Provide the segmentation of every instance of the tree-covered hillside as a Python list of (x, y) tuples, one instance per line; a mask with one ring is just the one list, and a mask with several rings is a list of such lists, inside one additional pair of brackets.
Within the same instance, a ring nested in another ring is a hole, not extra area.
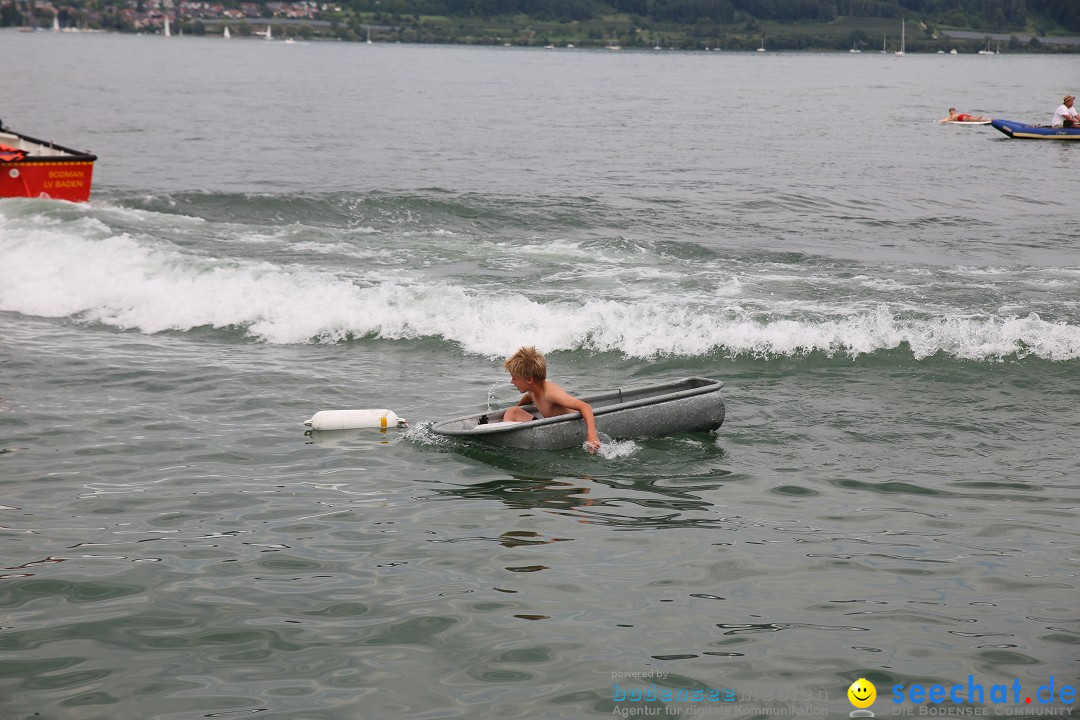
[(896, 18), (906, 15), (915, 15), (942, 25), (999, 30), (1022, 30), (1034, 23), (1047, 23), (1068, 31), (1080, 31), (1080, 0), (351, 0), (348, 4), (354, 11), (387, 13), (397, 15), (438, 15), (455, 17), (484, 17), (523, 14), (537, 19), (571, 21), (592, 19), (615, 13), (626, 13), (654, 22), (694, 23), (699, 22), (731, 23), (746, 19), (789, 23), (802, 21), (827, 22), (840, 16)]
[(1080, 53), (1080, 0), (341, 0), (295, 3), (284, 0), (171, 1), (171, 5), (145, 0), (68, 0), (56, 5), (36, 0), (0, 0), (0, 26), (49, 27), (57, 20), (63, 29), (101, 29), (124, 32), (162, 32), (167, 18), (176, 32), (198, 35), (222, 33), (229, 24), (240, 37), (265, 32), (265, 26), (273, 23), (280, 37), (356, 41), (574, 47), (614, 47), (744, 51), (883, 51), (897, 41), (902, 17), (906, 22), (906, 52), (923, 53), (977, 52), (993, 46), (1006, 52), (1045, 53)]

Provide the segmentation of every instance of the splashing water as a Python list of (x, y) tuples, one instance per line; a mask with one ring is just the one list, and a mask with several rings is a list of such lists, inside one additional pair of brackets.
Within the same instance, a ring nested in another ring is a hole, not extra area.
[(506, 381), (500, 380), (490, 386), (487, 396), (487, 412), (491, 414), (494, 410), (493, 405), (495, 401), (496, 388), (506, 384)]
[[(634, 441), (630, 440), (617, 441), (604, 434), (600, 433), (602, 443), (598, 453), (599, 456), (607, 460), (629, 457), (636, 453), (640, 448)], [(588, 446), (583, 445), (583, 448)]]

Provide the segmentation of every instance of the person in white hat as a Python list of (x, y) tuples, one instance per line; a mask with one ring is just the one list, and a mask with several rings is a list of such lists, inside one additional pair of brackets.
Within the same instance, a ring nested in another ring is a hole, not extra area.
[(1054, 114), (1051, 125), (1055, 128), (1067, 128), (1080, 127), (1080, 115), (1073, 107), (1075, 99), (1074, 95), (1066, 95), (1063, 99), (1062, 105), (1058, 107)]

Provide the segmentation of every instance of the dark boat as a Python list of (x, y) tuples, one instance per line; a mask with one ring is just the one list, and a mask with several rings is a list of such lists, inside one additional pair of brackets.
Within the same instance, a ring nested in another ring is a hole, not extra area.
[(49, 141), (40, 140), (11, 130), (0, 123), (0, 198), (9, 197), (48, 198), (84, 203), (89, 200), (95, 155), (61, 146)]
[[(579, 397), (592, 406), (598, 432), (616, 439), (660, 437), (678, 432), (703, 432), (717, 430), (725, 419), (725, 405), (720, 393), (723, 383), (719, 381), (694, 377), (642, 388), (613, 390)], [(503, 422), (504, 410), (492, 413), (483, 413), (442, 421), (433, 425), (431, 431), (438, 435), (479, 440), (493, 445), (521, 449), (555, 450), (581, 446), (585, 440), (585, 425), (579, 412), (524, 422)], [(535, 406), (526, 404), (525, 409), (535, 413)]]
[(993, 119), (990, 124), (996, 129), (1011, 138), (1020, 139), (1078, 140), (1080, 140), (1080, 128), (1056, 128), (1048, 126), (1026, 124), (1007, 120)]

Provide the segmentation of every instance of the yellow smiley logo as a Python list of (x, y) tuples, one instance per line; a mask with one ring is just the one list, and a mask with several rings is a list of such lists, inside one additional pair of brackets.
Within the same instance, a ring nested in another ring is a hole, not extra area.
[(848, 689), (848, 697), (853, 706), (857, 708), (867, 708), (873, 704), (876, 698), (876, 690), (875, 686), (864, 678), (860, 678), (853, 683)]

